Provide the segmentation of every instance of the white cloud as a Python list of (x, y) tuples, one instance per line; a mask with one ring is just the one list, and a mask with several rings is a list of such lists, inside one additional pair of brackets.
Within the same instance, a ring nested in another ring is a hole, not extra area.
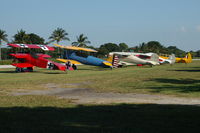
[(199, 24), (196, 28), (196, 30), (200, 32), (200, 26)]
[(180, 28), (181, 32), (187, 32), (186, 28), (183, 26)]

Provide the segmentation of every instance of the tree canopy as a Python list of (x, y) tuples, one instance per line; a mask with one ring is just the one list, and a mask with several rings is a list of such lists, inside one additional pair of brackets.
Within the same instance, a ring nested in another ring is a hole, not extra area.
[(86, 36), (83, 35), (85, 34), (81, 34), (77, 37), (77, 41), (76, 42), (72, 42), (72, 46), (85, 47), (87, 47), (87, 44), (90, 44), (92, 42), (88, 41), (88, 37)]
[(44, 44), (45, 40), (46, 39), (44, 39), (38, 35), (37, 35), (33, 33), (27, 34), (26, 31), (25, 31), (21, 29), (21, 30), (17, 32), (18, 33), (13, 36), (14, 40), (13, 39), (12, 43), (16, 43), (29, 44)]
[(58, 43), (63, 40), (66, 40), (70, 41), (70, 40), (67, 36), (68, 34), (65, 30), (61, 28), (56, 28), (58, 29), (54, 30), (50, 37), (49, 36), (50, 42), (52, 42), (56, 41), (56, 43)]
[(8, 42), (7, 36), (8, 36), (5, 31), (4, 31), (0, 29), (0, 61), (2, 59), (1, 56), (1, 49), (2, 41), (7, 42)]
[(31, 44), (44, 44), (45, 43), (45, 39), (33, 33), (27, 35), (29, 35), (29, 37)]
[(173, 53), (177, 56), (181, 56), (181, 57), (185, 55), (187, 53), (184, 51), (179, 49), (175, 46), (172, 46), (166, 47), (160, 44), (160, 42), (155, 41), (151, 41), (147, 43), (143, 43), (138, 46), (133, 47), (132, 49), (134, 49), (134, 52), (145, 52), (143, 53), (149, 52), (153, 52), (159, 54), (168, 54), (168, 55)]
[(128, 45), (125, 43), (120, 43), (119, 45), (120, 51), (126, 51), (128, 49)]

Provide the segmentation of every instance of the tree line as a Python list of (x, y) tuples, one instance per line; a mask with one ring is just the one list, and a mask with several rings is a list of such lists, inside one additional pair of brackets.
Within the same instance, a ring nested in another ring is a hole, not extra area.
[[(88, 40), (88, 37), (83, 34), (80, 34), (80, 35), (76, 37), (76, 41), (72, 42), (71, 45), (74, 46), (90, 48), (97, 50), (97, 56), (102, 58), (106, 56), (109, 52), (119, 52), (123, 51), (136, 52), (144, 52), (142, 53), (152, 52), (156, 53), (160, 55), (161, 53), (167, 55), (174, 53), (177, 57), (183, 57), (186, 53), (186, 52), (182, 50), (177, 48), (176, 46), (172, 46), (166, 47), (159, 42), (157, 41), (152, 41), (145, 43), (140, 44), (134, 47), (130, 47), (125, 43), (121, 43), (117, 44), (113, 43), (106, 43), (101, 45), (98, 48), (90, 45), (88, 45), (92, 43)], [(51, 43), (55, 42), (59, 44), (62, 41), (70, 41), (70, 38), (67, 36), (69, 35), (65, 30), (61, 28), (58, 28), (53, 31), (51, 35), (49, 36), (48, 41), (45, 41), (45, 39), (34, 33), (27, 33), (22, 29), (18, 31), (17, 32), (13, 37), (14, 38), (10, 41), (9, 42), (7, 38), (8, 36), (5, 31), (0, 29), (0, 60), (3, 59), (7, 59), (11, 58), (7, 55), (11, 52), (11, 48), (1, 48), (2, 42), (11, 43), (32, 44), (42, 44), (47, 45)], [(58, 48), (53, 52), (48, 52), (53, 58), (57, 58), (62, 52), (62, 50)], [(195, 52), (194, 51), (190, 51), (194, 57), (200, 57), (200, 50), (199, 50)]]

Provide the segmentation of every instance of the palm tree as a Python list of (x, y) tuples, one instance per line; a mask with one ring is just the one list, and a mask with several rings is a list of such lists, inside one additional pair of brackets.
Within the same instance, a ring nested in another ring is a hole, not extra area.
[(31, 43), (30, 40), (30, 36), (27, 34), (25, 33), (27, 32), (21, 29), (22, 30), (18, 31), (18, 33), (13, 36), (14, 38), (13, 44), (14, 43), (20, 43), (24, 44), (27, 43)]
[(56, 43), (58, 43), (63, 40), (67, 40), (69, 41), (71, 40), (67, 37), (66, 37), (68, 34), (65, 30), (61, 28), (56, 28), (58, 29), (54, 30), (50, 37), (49, 36), (50, 42), (52, 42), (56, 41)]
[(78, 38), (77, 36), (77, 42), (73, 42), (72, 44), (73, 46), (86, 47), (87, 45), (85, 44), (90, 44), (91, 42), (86, 39), (89, 39), (85, 36), (83, 35), (85, 34), (80, 34)]
[(0, 61), (1, 59), (1, 49), (2, 41), (7, 42), (8, 42), (7, 37), (8, 35), (5, 33), (6, 32), (0, 29)]
[[(61, 28), (57, 28), (56, 31), (55, 29), (49, 38), (51, 40), (47, 43), (50, 43), (56, 41), (57, 44), (59, 44), (59, 42), (63, 40), (68, 40), (69, 41), (71, 40), (67, 37), (66, 37), (68, 34), (65, 30)], [(62, 50), (59, 48), (57, 48), (58, 52), (57, 50), (59, 56), (63, 55), (62, 54)]]

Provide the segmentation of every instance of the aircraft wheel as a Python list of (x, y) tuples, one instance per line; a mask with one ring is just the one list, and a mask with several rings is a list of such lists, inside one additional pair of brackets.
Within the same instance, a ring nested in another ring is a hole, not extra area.
[(74, 64), (72, 64), (72, 68), (75, 70), (77, 70), (77, 66)]
[(14, 71), (19, 72), (23, 72), (23, 68), (16, 67), (16, 70)]
[(31, 67), (29, 67), (27, 68), (28, 72), (33, 72), (33, 68)]

